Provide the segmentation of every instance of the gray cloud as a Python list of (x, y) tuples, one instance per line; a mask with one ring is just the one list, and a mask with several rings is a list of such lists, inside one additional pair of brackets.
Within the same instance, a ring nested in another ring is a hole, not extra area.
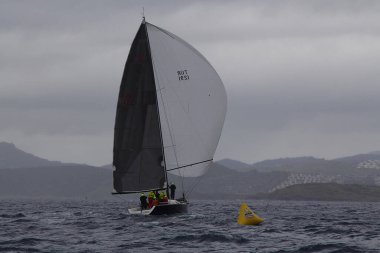
[(376, 1), (255, 1), (197, 1), (189, 3), (174, 1), (32, 1), (0, 1), (0, 140), (15, 142), (20, 147), (50, 159), (97, 164), (107, 163), (111, 161), (114, 116), (118, 89), (129, 48), (141, 20), (141, 7), (145, 5), (145, 13), (149, 21), (176, 34), (195, 46), (210, 60), (224, 81), (229, 97), (228, 115), (216, 159), (230, 157), (249, 162), (281, 156), (310, 155), (331, 157), (379, 149), (380, 133), (379, 99), (380, 33), (380, 3)]

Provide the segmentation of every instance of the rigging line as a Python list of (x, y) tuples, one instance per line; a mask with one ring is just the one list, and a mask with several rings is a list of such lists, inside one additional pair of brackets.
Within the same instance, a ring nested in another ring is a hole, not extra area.
[[(177, 168), (171, 169), (166, 171), (178, 170), (181, 181), (181, 185), (183, 192), (185, 192), (184, 181), (184, 175), (183, 177), (181, 168), (184, 168), (189, 166), (190, 165), (184, 166), (179, 166), (177, 155), (177, 152), (175, 148), (175, 141), (170, 130), (170, 126), (168, 125), (170, 134), (174, 148), (173, 148), (176, 161)], [(191, 125), (193, 130), (192, 133), (199, 139), (197, 139), (200, 144), (201, 142), (201, 146), (206, 146), (203, 138), (195, 124), (193, 123), (189, 117), (186, 117), (187, 121), (187, 123)], [(189, 105), (188, 103), (186, 107), (184, 103), (182, 103), (181, 98), (176, 89), (172, 89), (171, 91), (172, 91), (184, 113), (184, 115), (188, 115), (189, 113)], [(175, 51), (172, 51), (174, 57), (175, 57), (176, 61), (181, 68), (182, 69), (183, 69), (183, 65), (181, 60), (178, 56)], [(162, 31), (168, 35), (173, 39), (186, 44), (187, 46), (188, 44), (189, 43), (182, 41), (184, 40), (177, 38), (175, 35), (174, 37), (169, 34), (161, 29), (157, 27), (156, 28), (161, 31)], [(190, 46), (190, 48), (194, 50), (196, 54), (200, 55), (197, 51)], [(162, 96), (161, 90), (163, 90), (164, 89), (160, 87), (159, 91)], [(177, 85), (180, 86), (180, 84), (178, 80), (177, 81)], [(165, 108), (164, 102), (163, 100), (164, 110)], [(201, 55), (200, 54), (201, 58), (205, 58)], [(211, 64), (209, 64), (206, 59), (206, 61), (211, 67)], [(168, 119), (167, 117), (167, 122), (169, 125)]]
[(199, 162), (186, 165), (175, 168), (173, 168), (166, 171), (170, 171), (179, 169), (192, 166), (194, 165), (198, 165), (199, 164), (209, 162), (214, 160), (212, 159), (208, 159), (210, 160), (207, 160)]
[(111, 194), (114, 196), (117, 198), (118, 198), (123, 201), (126, 202), (128, 202), (126, 200), (121, 197), (122, 196)]
[[(165, 150), (164, 145), (162, 133), (162, 129), (160, 117), (160, 113), (158, 101), (157, 88), (155, 79), (156, 73), (154, 65), (153, 57), (152, 56), (149, 38), (148, 29), (146, 23), (145, 25), (145, 32), (147, 40), (147, 45), (148, 51), (152, 65), (151, 65), (153, 73), (153, 81), (155, 86), (156, 94), (155, 92), (156, 98), (156, 102), (158, 121), (162, 149), (162, 158), (164, 165), (164, 172), (166, 183), (166, 190), (168, 193), (168, 174), (166, 168)], [(161, 90), (160, 88), (160, 92), (161, 99), (162, 101), (162, 95)], [(158, 81), (157, 84), (160, 87), (160, 85)], [(144, 23), (145, 21), (145, 16), (144, 18)], [(165, 112), (162, 113), (166, 114)]]
[(268, 199), (267, 201), (265, 209), (265, 212), (267, 212), (269, 204)]
[[(165, 102), (163, 98), (162, 89), (163, 89), (160, 84), (158, 80), (158, 76), (159, 74), (156, 70), (155, 63), (151, 53), (152, 64), (154, 73), (157, 78), (157, 82), (155, 82), (159, 87), (159, 91), (161, 99), (163, 109), (163, 113), (168, 127), (169, 136), (174, 147), (175, 145), (174, 136), (173, 136), (169, 122), (169, 120), (166, 107)], [(178, 159), (176, 150), (175, 148), (173, 149), (177, 167), (179, 167)], [(179, 172), (180, 176), (182, 179), (181, 181), (182, 185), (182, 190), (184, 190), (183, 186), (183, 177), (180, 169)], [(149, 33), (147, 32), (148, 42), (149, 40)], [(166, 160), (165, 163), (165, 169), (167, 172), (166, 167)], [(161, 130), (162, 132), (162, 127)]]
[(187, 192), (186, 194), (189, 195), (191, 194), (197, 185), (199, 185), (200, 181), (202, 180), (203, 176), (200, 176), (193, 184)]
[[(188, 192), (189, 196), (198, 184), (199, 186), (200, 181), (204, 178), (204, 175), (203, 175), (199, 177), (198, 178), (190, 188), (190, 190)], [(206, 162), (213, 161), (213, 159), (211, 159), (206, 161), (205, 161), (197, 163), (197, 164)]]
[[(174, 148), (173, 149), (177, 167), (181, 181), (181, 187), (184, 195), (185, 194), (184, 179), (181, 168), (185, 168), (179, 166), (177, 151), (175, 141), (174, 135), (172, 134), (171, 129), (169, 124), (169, 120), (168, 116), (166, 112), (166, 108), (163, 98), (162, 101), (165, 112), (165, 114), (169, 130), (169, 132), (172, 142)], [(177, 99), (178, 102), (184, 113), (186, 113), (186, 111), (184, 105), (181, 101), (180, 97), (178, 94), (176, 89), (171, 89)], [(174, 50), (169, 49), (170, 52), (172, 52), (174, 57), (175, 57), (176, 61), (181, 68), (183, 68), (182, 62)], [(196, 134), (198, 134), (199, 139), (202, 143), (202, 139), (201, 137), (196, 128), (195, 130)], [(162, 32), (163, 32), (168, 35), (167, 32), (155, 26), (153, 26), (157, 29)], [(160, 87), (160, 91), (161, 97), (162, 95), (161, 89), (164, 89)], [(169, 82), (165, 76), (162, 77), (167, 80), (168, 84)], [(179, 86), (180, 85), (179, 81), (177, 81), (177, 85)], [(176, 40), (176, 38), (169, 35), (171, 37), (175, 40)], [(163, 45), (167, 48), (168, 44)], [(191, 121), (187, 120), (189, 121), (187, 122), (191, 124)], [(186, 41), (185, 44), (187, 44)]]

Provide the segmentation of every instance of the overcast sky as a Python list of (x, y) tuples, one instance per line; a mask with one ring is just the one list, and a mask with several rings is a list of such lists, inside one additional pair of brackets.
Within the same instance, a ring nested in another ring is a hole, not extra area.
[(380, 1), (89, 1), (8, 1), (0, 0), (0, 141), (12, 142), (21, 149), (51, 160), (102, 165), (112, 162), (113, 132), (116, 102), (122, 73), (131, 43), (141, 22), (141, 12), (144, 5), (147, 20), (181, 37), (200, 51), (216, 69), (225, 84), (228, 97), (228, 113), (215, 159), (231, 158), (250, 163), (268, 158), (289, 157), (310, 155), (323, 158), (331, 158), (380, 150)]

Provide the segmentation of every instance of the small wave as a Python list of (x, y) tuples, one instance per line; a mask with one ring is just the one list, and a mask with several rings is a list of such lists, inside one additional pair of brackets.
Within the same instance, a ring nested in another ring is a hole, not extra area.
[(31, 222), (34, 220), (23, 218), (19, 218), (21, 219), (17, 219), (10, 222), (12, 223), (24, 223)]
[(151, 221), (153, 222), (146, 221), (148, 222), (138, 222), (136, 223), (137, 225), (142, 227), (149, 228), (156, 227), (160, 225), (160, 222), (156, 221)]
[(303, 228), (303, 229), (308, 232), (318, 232), (321, 228), (320, 226), (314, 225), (308, 225)]
[(316, 244), (304, 246), (294, 251), (299, 252), (326, 252), (324, 251), (339, 253), (355, 253), (364, 252), (362, 251), (364, 250), (354, 246), (348, 246), (344, 244), (338, 243), (332, 243), (328, 244)]
[(147, 245), (146, 242), (140, 241), (142, 242), (136, 241), (138, 242), (124, 243), (122, 244), (117, 246), (118, 248), (127, 249), (136, 248), (136, 249), (145, 247)]
[(206, 233), (208, 234), (192, 235), (179, 235), (173, 238), (172, 241), (179, 242), (195, 241), (196, 242), (212, 242), (231, 243), (243, 244), (249, 242), (249, 240), (241, 236), (237, 235), (226, 235), (219, 233)]
[(117, 231), (122, 231), (127, 229), (128, 227), (124, 225), (120, 226), (118, 226), (113, 229)]
[(264, 228), (263, 233), (271, 233), (278, 232), (278, 230), (273, 228), (268, 228), (270, 229), (265, 229)]
[(53, 218), (47, 218), (41, 219), (41, 221), (50, 225), (59, 224), (60, 224), (66, 220), (63, 218), (55, 217), (51, 217)]
[(196, 218), (207, 218), (207, 216), (203, 214), (190, 214), (189, 217), (193, 219)]
[(127, 218), (129, 216), (123, 213), (119, 213), (119, 214), (115, 216), (112, 214), (110, 215), (112, 220), (123, 220)]
[(71, 225), (78, 227), (80, 227), (82, 229), (98, 229), (100, 227), (99, 223), (91, 221), (74, 221), (76, 222), (72, 222)]
[(353, 221), (349, 222), (345, 221), (340, 221), (342, 222), (338, 222), (333, 225), (349, 226), (351, 225), (352, 227), (352, 225), (359, 226), (363, 226), (367, 225), (367, 223), (358, 221)]
[(41, 239), (35, 238), (21, 238), (23, 239), (13, 240), (9, 240), (1, 242), (0, 241), (0, 245), (9, 245), (26, 246), (34, 246), (38, 245), (41, 241), (46, 241)]
[(335, 227), (337, 228), (327, 227), (328, 228), (321, 229), (317, 231), (314, 232), (314, 234), (320, 234), (324, 235), (329, 234), (346, 235), (350, 234), (351, 232), (355, 232), (355, 230), (344, 228), (345, 229), (341, 228)]
[(0, 217), (3, 218), (18, 218), (27, 217), (22, 213), (18, 213), (16, 214), (1, 214)]
[(26, 248), (28, 249), (17, 247), (1, 247), (0, 245), (0, 251), (3, 252), (41, 252), (40, 250), (32, 248)]

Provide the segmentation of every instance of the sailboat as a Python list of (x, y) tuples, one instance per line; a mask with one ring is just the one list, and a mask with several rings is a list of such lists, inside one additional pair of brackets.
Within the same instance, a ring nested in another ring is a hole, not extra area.
[[(168, 191), (169, 184), (168, 173), (182, 177), (198, 177), (204, 174), (212, 163), (214, 154), (218, 144), (225, 118), (227, 105), (227, 98), (224, 86), (218, 74), (205, 57), (189, 44), (177, 36), (148, 22), (144, 18), (132, 43), (122, 77), (118, 99), (114, 133), (113, 162), (113, 183), (115, 194), (123, 194), (145, 192), (160, 190)], [(180, 213), (187, 212), (189, 203), (183, 193), (182, 199), (171, 199), (165, 204), (159, 204), (147, 210), (143, 210), (139, 207), (129, 209), (129, 213), (150, 215)]]

